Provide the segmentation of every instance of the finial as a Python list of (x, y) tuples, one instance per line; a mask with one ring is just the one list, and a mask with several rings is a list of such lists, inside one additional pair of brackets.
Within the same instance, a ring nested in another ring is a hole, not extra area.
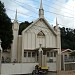
[(17, 22), (17, 10), (16, 8), (15, 20), (13, 21)]
[(58, 29), (58, 25), (59, 25), (57, 20), (57, 16), (56, 19), (56, 26)]
[(57, 20), (57, 16), (56, 19), (56, 30), (59, 31), (60, 31), (59, 26), (57, 25), (59, 25)]
[(57, 17), (56, 18), (56, 26), (58, 26)]
[(42, 0), (41, 0), (40, 7), (40, 9), (43, 9), (42, 2)]

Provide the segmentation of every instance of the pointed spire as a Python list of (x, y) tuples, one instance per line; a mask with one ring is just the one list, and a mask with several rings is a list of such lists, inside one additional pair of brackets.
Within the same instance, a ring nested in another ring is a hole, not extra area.
[(58, 25), (57, 16), (56, 18), (56, 31), (60, 31), (59, 26), (58, 27), (59, 23)]
[(41, 1), (40, 4), (39, 14), (39, 18), (44, 18), (44, 12), (42, 2), (42, 0), (39, 1)]
[(16, 11), (15, 18), (14, 22), (17, 22), (17, 8)]
[(19, 28), (19, 24), (17, 18), (17, 11), (16, 9), (15, 20), (14, 18), (12, 29), (14, 30), (18, 30)]
[(56, 18), (56, 26), (58, 26), (59, 25), (57, 21), (57, 16)]
[(43, 9), (42, 2), (42, 0), (41, 0), (40, 7), (40, 9)]

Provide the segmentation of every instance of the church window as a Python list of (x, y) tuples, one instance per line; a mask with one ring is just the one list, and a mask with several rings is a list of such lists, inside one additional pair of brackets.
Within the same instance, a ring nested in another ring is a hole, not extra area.
[(32, 57), (35, 57), (35, 52), (32, 52)]
[(67, 55), (65, 55), (65, 58), (67, 58)]
[(56, 53), (58, 52), (54, 52), (54, 57), (56, 57)]
[(28, 57), (31, 57), (31, 52), (28, 52)]
[(27, 57), (27, 52), (24, 52), (24, 57)]
[(53, 57), (53, 52), (50, 52), (50, 57)]
[(36, 35), (40, 37), (41, 36), (45, 36), (45, 34), (41, 31)]
[(49, 57), (49, 52), (47, 52), (47, 57)]

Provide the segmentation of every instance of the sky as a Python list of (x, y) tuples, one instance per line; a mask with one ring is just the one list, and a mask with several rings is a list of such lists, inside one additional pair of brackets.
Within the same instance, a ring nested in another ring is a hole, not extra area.
[[(73, 28), (71, 29), (75, 28), (75, 0), (43, 0), (43, 6), (44, 12), (44, 16), (49, 23), (54, 26), (55, 24), (56, 18), (57, 16), (58, 23), (60, 27), (62, 27)], [(38, 13), (39, 15), (40, 0), (0, 0), (0, 1), (4, 3), (6, 10), (7, 15), (12, 19), (12, 22), (15, 17), (16, 9), (17, 9), (18, 14), (17, 18), (18, 16), (18, 21), (21, 22), (27, 21), (31, 22), (37, 19), (39, 17)]]

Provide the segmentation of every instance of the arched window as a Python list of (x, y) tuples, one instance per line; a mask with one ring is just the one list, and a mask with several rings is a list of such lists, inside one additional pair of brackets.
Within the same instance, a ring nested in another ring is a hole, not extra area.
[(42, 37), (46, 36), (45, 35), (41, 30), (37, 35), (37, 36)]
[(44, 31), (39, 31), (39, 33), (37, 35), (37, 46), (38, 48), (41, 43), (42, 47), (45, 47), (46, 45), (46, 38), (44, 33), (42, 32)]

